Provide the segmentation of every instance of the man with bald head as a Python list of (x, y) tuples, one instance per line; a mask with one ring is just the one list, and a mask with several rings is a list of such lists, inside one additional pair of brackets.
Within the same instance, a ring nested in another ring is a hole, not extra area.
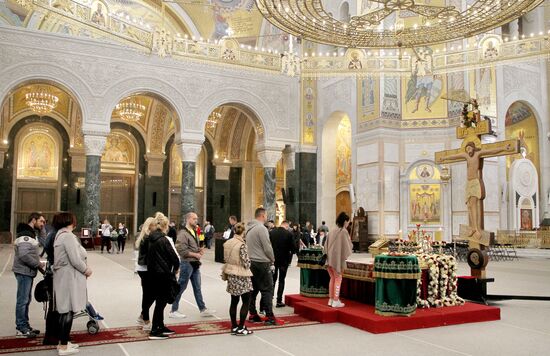
[(198, 215), (194, 212), (190, 212), (185, 215), (185, 222), (178, 233), (176, 245), (176, 249), (179, 254), (181, 259), (180, 268), (180, 273), (178, 282), (180, 285), (180, 292), (175, 299), (169, 314), (169, 318), (185, 318), (186, 316), (178, 311), (180, 299), (188, 284), (189, 280), (191, 281), (195, 299), (202, 317), (212, 316), (215, 311), (208, 310), (203, 300), (201, 289), (201, 280), (200, 271), (201, 259), (204, 253), (204, 248), (200, 248), (199, 239), (196, 229), (198, 220)]

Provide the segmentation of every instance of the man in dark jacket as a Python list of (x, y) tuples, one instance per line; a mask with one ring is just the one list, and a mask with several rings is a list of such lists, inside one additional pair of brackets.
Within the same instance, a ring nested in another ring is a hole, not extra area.
[(269, 232), (271, 244), (273, 248), (275, 259), (275, 269), (273, 277), (273, 287), (274, 289), (278, 278), (279, 282), (277, 293), (277, 300), (276, 307), (279, 308), (285, 306), (282, 299), (285, 286), (285, 280), (288, 268), (292, 259), (292, 255), (296, 252), (296, 248), (293, 234), (289, 230), (289, 226), (287, 221), (283, 221), (279, 227), (273, 229)]
[(17, 280), (16, 315), (16, 337), (36, 337), (41, 331), (32, 328), (29, 323), (28, 311), (30, 303), (32, 299), (32, 289), (33, 281), (37, 274), (37, 270), (46, 268), (44, 263), (40, 261), (39, 252), (40, 247), (37, 238), (37, 232), (43, 228), (45, 221), (44, 217), (38, 213), (31, 213), (27, 223), (20, 223), (17, 227), (17, 234), (14, 243), (14, 260), (12, 269)]
[(171, 318), (185, 318), (186, 316), (178, 311), (180, 299), (187, 286), (189, 281), (191, 281), (192, 286), (196, 303), (200, 311), (201, 316), (205, 317), (212, 316), (215, 311), (211, 311), (207, 309), (202, 296), (200, 271), (201, 259), (204, 253), (204, 248), (200, 248), (199, 237), (196, 230), (198, 219), (197, 214), (193, 212), (188, 212), (185, 217), (186, 223), (179, 232), (176, 245), (176, 249), (181, 259), (180, 270), (180, 274), (178, 282), (180, 285), (180, 291), (172, 305), (171, 311), (168, 316)]

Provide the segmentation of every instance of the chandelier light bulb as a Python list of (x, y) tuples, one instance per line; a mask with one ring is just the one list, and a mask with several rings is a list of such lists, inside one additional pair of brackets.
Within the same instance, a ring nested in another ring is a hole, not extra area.
[(59, 99), (56, 95), (52, 94), (47, 86), (37, 86), (33, 88), (32, 87), (31, 91), (25, 94), (25, 100), (26, 104), (32, 111), (41, 116), (49, 113), (54, 110), (58, 103)]

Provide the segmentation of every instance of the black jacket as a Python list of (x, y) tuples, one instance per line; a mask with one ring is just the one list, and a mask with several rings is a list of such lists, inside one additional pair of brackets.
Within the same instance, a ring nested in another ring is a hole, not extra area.
[(148, 266), (148, 261), (147, 257), (149, 246), (149, 236), (146, 235), (141, 241), (139, 246), (138, 261), (138, 265), (144, 266)]
[(289, 231), (282, 227), (278, 227), (273, 229), (269, 232), (270, 238), (274, 253), (275, 257), (275, 266), (288, 266), (291, 262), (292, 254), (296, 252), (296, 247), (293, 234)]
[(147, 264), (149, 273), (158, 273), (165, 274), (174, 273), (178, 270), (180, 263), (179, 259), (174, 249), (164, 233), (158, 230), (151, 233), (147, 239), (149, 243), (147, 254)]

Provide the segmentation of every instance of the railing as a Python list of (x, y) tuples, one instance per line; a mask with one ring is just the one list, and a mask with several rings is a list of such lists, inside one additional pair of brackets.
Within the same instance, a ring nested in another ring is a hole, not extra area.
[[(108, 38), (147, 52), (167, 56), (204, 61), (221, 65), (240, 66), (252, 70), (263, 70), (275, 74), (280, 73), (284, 64), (279, 53), (266, 49), (240, 45), (235, 40), (228, 40), (237, 45), (227, 46), (227, 41), (213, 42), (186, 38), (165, 32), (164, 30), (136, 23), (116, 14), (105, 14), (94, 17), (94, 12), (91, 7), (72, 0), (8, 0), (28, 9), (48, 12), (63, 17), (77, 29), (87, 31), (99, 38)], [(550, 54), (550, 40), (547, 34), (540, 33), (523, 39), (502, 42), (499, 46), (492, 48), (489, 55), (486, 48), (451, 47), (435, 51), (432, 55), (433, 64), (432, 71), (434, 75), (462, 71), (511, 63), (525, 62), (541, 58), (547, 58)], [(340, 76), (367, 76), (383, 74), (389, 76), (409, 76), (415, 63), (413, 52), (403, 49), (401, 53), (397, 50), (387, 50), (365, 51), (359, 64), (350, 65), (350, 59), (346, 56), (336, 53), (318, 53), (302, 57), (299, 64), (301, 75), (305, 77)]]

